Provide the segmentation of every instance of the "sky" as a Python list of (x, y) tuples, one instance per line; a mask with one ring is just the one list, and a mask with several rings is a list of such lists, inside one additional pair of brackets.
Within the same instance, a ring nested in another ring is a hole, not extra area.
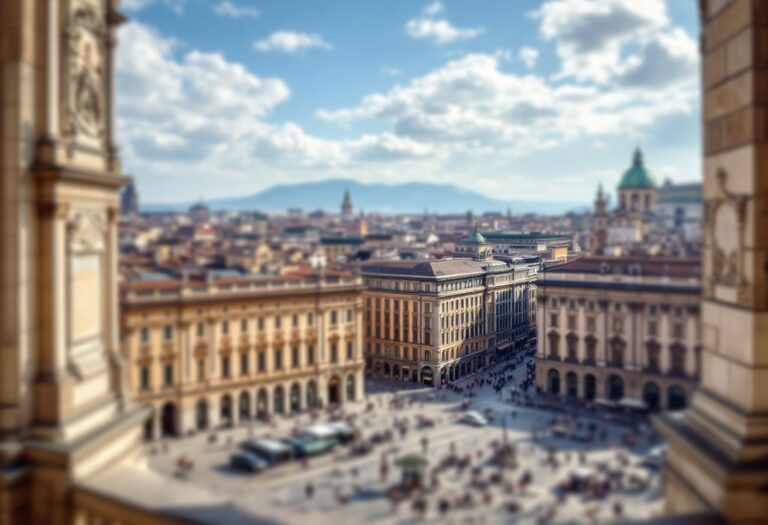
[(345, 178), (366, 182), (430, 182), (454, 184), (499, 199), (543, 201), (591, 202), (599, 182), (614, 189), (638, 146), (657, 180), (689, 181), (700, 178), (699, 74), (696, 1), (685, 0), (121, 0), (122, 9), (129, 21), (119, 31), (117, 55), (118, 137), (125, 173), (134, 177), (143, 202), (175, 202), (252, 194), (277, 184)]

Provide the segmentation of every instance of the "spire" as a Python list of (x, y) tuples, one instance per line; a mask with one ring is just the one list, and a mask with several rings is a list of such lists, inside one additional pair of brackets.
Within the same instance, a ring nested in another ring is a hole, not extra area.
[(643, 164), (643, 154), (640, 148), (638, 146), (635, 151), (634, 156), (633, 164), (636, 166), (642, 166)]

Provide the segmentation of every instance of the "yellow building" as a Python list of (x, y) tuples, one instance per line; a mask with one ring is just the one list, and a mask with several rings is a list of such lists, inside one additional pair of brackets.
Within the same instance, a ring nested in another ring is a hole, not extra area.
[(151, 274), (125, 282), (121, 289), (121, 349), (129, 369), (129, 386), (137, 400), (154, 408), (154, 416), (145, 427), (145, 437), (178, 435), (270, 416), (290, 414), (359, 399), (363, 397), (362, 312), (362, 278), (351, 274), (321, 276), (313, 275), (293, 275), (270, 278), (210, 278), (204, 281), (187, 281)]
[(439, 386), (443, 382), (452, 381), (470, 374), (509, 352), (526, 347), (535, 335), (535, 282), (538, 266), (538, 258), (509, 260), (456, 258), (436, 261), (388, 261), (367, 263), (362, 266), (367, 288), (365, 293), (366, 353), (367, 370), (370, 375)]

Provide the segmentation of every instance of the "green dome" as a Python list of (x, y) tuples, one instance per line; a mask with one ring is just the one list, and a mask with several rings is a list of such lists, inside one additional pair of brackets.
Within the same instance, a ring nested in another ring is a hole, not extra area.
[(655, 180), (651, 174), (644, 165), (642, 152), (638, 149), (634, 154), (633, 165), (625, 172), (619, 185), (619, 189), (651, 189), (657, 187)]
[(476, 223), (473, 233), (463, 241), (466, 244), (486, 244), (486, 240), (484, 236), (480, 233), (478, 229), (478, 225)]

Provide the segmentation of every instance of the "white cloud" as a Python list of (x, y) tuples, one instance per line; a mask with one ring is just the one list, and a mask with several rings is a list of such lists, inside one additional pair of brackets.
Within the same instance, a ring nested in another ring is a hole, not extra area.
[[(562, 64), (557, 79), (571, 78), (583, 82), (607, 83), (620, 82), (637, 86), (643, 83), (639, 75), (659, 73), (664, 70), (674, 78), (671, 83), (688, 76), (696, 66), (698, 57), (693, 40), (682, 29), (672, 26), (664, 0), (554, 0), (548, 0), (530, 15), (540, 22), (539, 32), (547, 40), (554, 41)], [(672, 41), (681, 48), (670, 45)]]
[(518, 54), (520, 58), (526, 66), (530, 69), (535, 67), (539, 57), (539, 50), (526, 46), (521, 48)]
[(240, 18), (258, 18), (260, 14), (258, 9), (250, 6), (239, 5), (227, 0), (224, 0), (212, 6), (213, 12), (218, 15), (237, 19)]
[(254, 48), (259, 51), (264, 52), (269, 52), (273, 51), (291, 54), (307, 49), (315, 48), (320, 49), (327, 50), (331, 49), (331, 45), (326, 42), (321, 36), (314, 34), (310, 34), (288, 31), (278, 31), (273, 33), (266, 38), (254, 43)]
[(463, 28), (457, 27), (447, 20), (434, 18), (445, 10), (443, 6), (440, 2), (435, 2), (426, 6), (422, 11), (422, 15), (406, 21), (406, 31), (409, 36), (415, 39), (425, 39), (430, 40), (439, 45), (443, 45), (460, 40), (467, 40), (475, 38), (483, 33), (484, 29), (479, 27), (475, 28)]
[[(360, 166), (373, 163), (381, 167), (371, 178), (391, 170), (396, 177), (398, 162), (428, 162), (439, 155), (431, 145), (391, 133), (368, 134), (345, 140), (329, 140), (313, 136), (294, 122), (275, 123), (270, 121), (272, 111), (290, 97), (290, 89), (282, 79), (260, 77), (219, 54), (190, 49), (177, 58), (181, 46), (139, 22), (130, 22), (120, 29), (117, 57), (118, 105), (118, 132), (126, 171), (137, 175), (145, 188), (150, 188), (153, 200), (177, 200), (196, 197), (202, 187), (207, 195), (230, 195), (235, 191), (256, 191), (278, 180), (298, 180), (344, 174), (351, 177), (360, 170)], [(216, 177), (217, 185), (210, 185), (210, 177)]]
[(320, 119), (346, 125), (367, 119), (376, 119), (388, 122), (396, 135), (425, 144), (431, 144), (443, 155), (466, 153), (480, 154), (523, 155), (583, 138), (615, 137), (650, 129), (658, 119), (672, 115), (686, 114), (694, 110), (695, 91), (682, 89), (677, 85), (669, 90), (628, 91), (619, 87), (612, 89), (574, 84), (553, 84), (541, 76), (512, 74), (501, 70), (498, 57), (486, 54), (473, 54), (449, 63), (404, 85), (399, 85), (386, 92), (369, 94), (355, 107), (320, 111), (316, 114)]
[(139, 11), (155, 3), (161, 3), (177, 14), (182, 14), (187, 0), (122, 0), (120, 4), (121, 8), (127, 11)]
[(439, 14), (444, 11), (444, 6), (440, 1), (436, 1), (426, 6), (423, 11), (424, 15), (430, 17), (435, 16)]

